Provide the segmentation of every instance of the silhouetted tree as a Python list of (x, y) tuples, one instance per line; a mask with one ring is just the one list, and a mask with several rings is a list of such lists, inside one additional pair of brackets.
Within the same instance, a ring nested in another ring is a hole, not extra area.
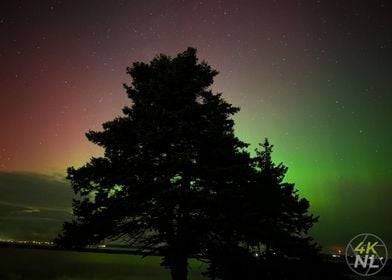
[(291, 260), (309, 261), (318, 255), (319, 248), (306, 233), (318, 219), (309, 213), (309, 203), (306, 199), (300, 198), (293, 184), (283, 181), (288, 168), (281, 163), (277, 165), (272, 161), (272, 147), (266, 139), (262, 146), (262, 150), (256, 150), (256, 155), (253, 159), (252, 172), (236, 191), (230, 188), (236, 185), (230, 185), (217, 195), (217, 199), (222, 201), (221, 208), (217, 209), (220, 214), (214, 216), (219, 218), (213, 223), (218, 226), (211, 231), (215, 234), (214, 240), (210, 240), (207, 245), (206, 258), (210, 264), (208, 275), (226, 280), (233, 279), (255, 279), (256, 276), (265, 279), (296, 279), (284, 272), (285, 264), (289, 265)]
[[(291, 256), (303, 256), (314, 253), (313, 246), (306, 246), (303, 244), (312, 240), (305, 235), (318, 218), (308, 213), (309, 209), (309, 204), (308, 200), (304, 198), (300, 198), (294, 184), (285, 182), (284, 179), (288, 168), (281, 163), (276, 165), (272, 160), (272, 151), (273, 147), (266, 139), (262, 145), (262, 150), (256, 150), (256, 157), (254, 158), (255, 178), (254, 182), (247, 194), (246, 202), (247, 206), (246, 210), (249, 215), (243, 220), (246, 231), (246, 235), (253, 244), (249, 245), (261, 245), (256, 242), (261, 242), (264, 247), (264, 253), (268, 255), (272, 252), (276, 254)], [(252, 216), (252, 213), (257, 213), (259, 216)]]
[(97, 243), (103, 240), (122, 238), (140, 246), (140, 252), (145, 255), (158, 254), (163, 256), (162, 265), (171, 269), (172, 280), (187, 280), (188, 260), (190, 256), (203, 256), (202, 252), (207, 249), (214, 235), (218, 235), (211, 223), (220, 221), (220, 217), (229, 217), (230, 213), (221, 212), (219, 204), (226, 204), (222, 209), (229, 209), (224, 197), (233, 198), (233, 194), (240, 189), (240, 182), (246, 180), (250, 169), (250, 161), (249, 154), (243, 150), (248, 146), (236, 138), (233, 130), (234, 122), (230, 117), (239, 110), (224, 101), (220, 94), (214, 94), (208, 89), (217, 73), (205, 62), (198, 63), (195, 49), (190, 48), (173, 58), (161, 54), (148, 63), (135, 63), (126, 71), (133, 78), (131, 86), (124, 85), (133, 104), (123, 109), (124, 115), (103, 124), (103, 131), (89, 131), (86, 135), (88, 140), (104, 148), (104, 156), (92, 158), (87, 164), (79, 168), (68, 168), (68, 177), (77, 196), (73, 203), (74, 219), (64, 224), (63, 233), (54, 241), (61, 246), (74, 248)]

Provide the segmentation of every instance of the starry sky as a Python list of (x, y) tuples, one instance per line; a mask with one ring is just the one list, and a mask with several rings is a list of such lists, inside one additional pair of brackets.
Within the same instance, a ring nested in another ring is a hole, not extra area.
[(131, 83), (124, 69), (136, 61), (148, 62), (159, 53), (175, 55), (190, 46), (198, 48), (198, 56), (220, 72), (215, 80), (213, 91), (222, 92), (225, 99), (242, 109), (235, 117), (237, 137), (251, 144), (250, 152), (266, 137), (275, 145), (275, 161), (285, 163), (289, 168), (287, 180), (295, 183), (301, 195), (310, 200), (312, 212), (321, 217), (311, 233), (326, 251), (334, 251), (344, 246), (356, 233), (369, 232), (379, 235), (391, 248), (392, 224), (392, 145), (391, 121), (392, 117), (392, 83), (390, 78), (392, 58), (392, 23), (389, 18), (392, 8), (391, 1), (366, 1), (234, 0), (208, 1), (176, 0), (114, 1), (4, 0), (0, 6), (0, 239), (52, 239), (65, 217), (69, 217), (72, 194), (68, 183), (64, 179), (65, 169), (70, 166), (80, 166), (92, 156), (102, 154), (101, 150), (86, 140), (84, 133), (90, 129), (99, 130), (102, 123), (120, 115), (122, 106), (130, 104), (121, 83)]

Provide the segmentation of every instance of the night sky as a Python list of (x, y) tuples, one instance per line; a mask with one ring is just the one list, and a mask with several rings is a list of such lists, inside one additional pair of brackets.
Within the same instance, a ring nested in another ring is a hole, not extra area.
[(60, 228), (62, 221), (70, 215), (72, 193), (68, 182), (63, 179), (66, 167), (83, 165), (92, 155), (99, 155), (102, 151), (86, 140), (84, 133), (90, 129), (99, 130), (102, 123), (120, 115), (123, 105), (130, 105), (121, 83), (130, 83), (130, 77), (125, 74), (125, 68), (136, 61), (149, 62), (156, 54), (165, 53), (173, 56), (190, 46), (198, 49), (198, 56), (220, 72), (213, 86), (214, 92), (222, 92), (226, 100), (242, 108), (235, 118), (237, 137), (251, 144), (251, 151), (267, 136), (275, 146), (275, 160), (289, 166), (288, 180), (295, 183), (301, 195), (310, 200), (312, 212), (320, 216), (320, 221), (310, 233), (324, 246), (325, 251), (332, 251), (344, 246), (354, 235), (364, 232), (376, 233), (392, 248), (392, 128), (392, 22), (390, 18), (392, 6), (390, 1), (233, 1), (152, 1), (29, 1), (3, 0), (0, 6), (0, 239), (24, 239), (47, 240), (52, 238)]

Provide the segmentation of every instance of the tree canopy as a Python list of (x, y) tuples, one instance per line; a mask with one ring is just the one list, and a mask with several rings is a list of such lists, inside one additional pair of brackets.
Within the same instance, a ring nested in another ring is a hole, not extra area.
[(256, 261), (255, 256), (262, 254), (296, 255), (313, 247), (305, 235), (316, 219), (307, 213), (310, 204), (304, 199), (300, 199), (293, 185), (283, 181), (287, 168), (281, 164), (275, 165), (271, 160), (272, 147), (267, 140), (253, 158), (247, 151), (248, 145), (235, 137), (233, 116), (239, 109), (226, 102), (221, 95), (213, 93), (209, 88), (218, 72), (214, 70), (205, 62), (198, 62), (195, 49), (189, 48), (173, 58), (166, 55), (158, 55), (150, 63), (136, 62), (126, 71), (132, 78), (132, 85), (124, 85), (132, 105), (123, 109), (123, 115), (103, 124), (103, 131), (89, 131), (86, 135), (88, 140), (104, 148), (104, 156), (91, 158), (83, 167), (68, 169), (68, 176), (76, 196), (73, 202), (74, 219), (64, 224), (63, 231), (55, 241), (59, 245), (72, 248), (98, 243), (103, 240), (121, 238), (138, 247), (143, 255), (158, 254), (162, 256), (162, 264), (171, 270), (173, 280), (187, 280), (188, 259), (193, 256), (209, 263), (209, 276), (227, 279), (233, 274), (232, 263), (246, 260), (247, 264)]

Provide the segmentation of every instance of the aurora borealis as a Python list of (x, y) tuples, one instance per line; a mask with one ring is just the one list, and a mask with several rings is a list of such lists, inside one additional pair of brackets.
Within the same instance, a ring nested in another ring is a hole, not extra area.
[(190, 46), (198, 48), (198, 56), (220, 72), (213, 86), (214, 92), (222, 92), (225, 99), (242, 109), (235, 118), (237, 136), (252, 145), (251, 151), (266, 137), (275, 145), (275, 162), (282, 162), (289, 167), (287, 180), (295, 183), (301, 195), (310, 200), (313, 213), (321, 216), (311, 234), (328, 250), (344, 246), (354, 235), (364, 232), (376, 233), (392, 248), (392, 205), (392, 136), (390, 121), (392, 117), (392, 83), (390, 78), (392, 58), (392, 24), (390, 20), (391, 5), (390, 1), (233, 1), (162, 1), (15, 1), (7, 0), (0, 3), (0, 83), (0, 239), (34, 238), (41, 239), (51, 238), (46, 229), (56, 230), (70, 208), (70, 189), (62, 178), (68, 166), (79, 166), (101, 151), (85, 138), (84, 133), (90, 129), (99, 130), (102, 123), (120, 114), (123, 106), (130, 103), (121, 84), (131, 82), (124, 69), (136, 61), (149, 61), (159, 53), (175, 55)]

